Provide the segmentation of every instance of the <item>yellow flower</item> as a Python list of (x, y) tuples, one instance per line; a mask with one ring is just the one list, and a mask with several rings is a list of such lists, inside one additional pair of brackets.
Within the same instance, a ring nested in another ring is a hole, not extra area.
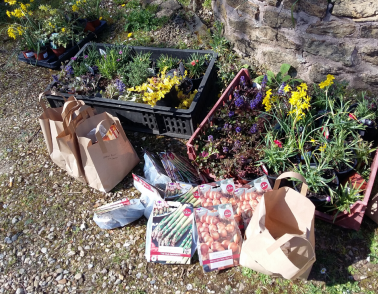
[(7, 10), (6, 13), (8, 17), (11, 17), (11, 15), (10, 11)]
[(314, 139), (309, 140), (313, 143), (315, 143), (317, 141)]
[(75, 12), (77, 12), (79, 10), (79, 6), (78, 8), (77, 4), (74, 4), (72, 7), (72, 11)]
[(15, 0), (5, 0), (5, 3), (8, 3), (10, 5), (15, 5), (17, 1)]
[(325, 145), (319, 147), (319, 150), (322, 152), (324, 152), (326, 148), (327, 144), (323, 144)]
[(22, 27), (17, 27), (18, 34), (21, 35), (23, 34), (23, 30)]
[(100, 17), (99, 19), (101, 22), (102, 18), (102, 17)]
[(336, 78), (332, 75), (327, 75), (327, 79), (319, 84), (320, 89), (322, 89), (326, 87), (331, 86), (333, 84), (333, 80)]
[(284, 88), (284, 91), (287, 93), (291, 91), (292, 89), (288, 83)]
[(266, 93), (266, 95), (264, 99), (263, 100), (262, 104), (266, 106), (265, 107), (266, 111), (270, 111), (272, 107), (271, 101), (270, 98), (272, 94), (272, 90), (270, 88)]
[(133, 33), (129, 33), (128, 36), (130, 39), (133, 35)]
[(9, 37), (10, 37), (14, 39), (16, 39), (15, 30), (13, 27), (8, 27), (7, 32)]
[(11, 12), (12, 15), (18, 18), (21, 18), (23, 15), (23, 13), (21, 9), (20, 8), (16, 8), (13, 12)]
[(33, 3), (34, 1), (35, 0), (30, 0), (30, 3)]
[(291, 94), (291, 98), (289, 100), (289, 104), (291, 105), (291, 109), (288, 114), (289, 115), (294, 115), (296, 121), (301, 119), (304, 118), (305, 114), (304, 110), (308, 110), (310, 107), (310, 102), (311, 98), (308, 95), (306, 89), (307, 91), (307, 84), (303, 83), (297, 87), (297, 91), (293, 91)]
[(22, 10), (26, 11), (27, 9), (26, 5), (22, 3), (20, 3), (20, 6)]
[(61, 31), (64, 32), (67, 30), (64, 28), (62, 28)]
[(126, 5), (124, 4), (120, 5), (123, 7)]

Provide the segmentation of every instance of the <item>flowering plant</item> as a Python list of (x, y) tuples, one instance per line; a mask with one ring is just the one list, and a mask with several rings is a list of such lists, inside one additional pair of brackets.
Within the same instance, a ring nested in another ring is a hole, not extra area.
[(199, 78), (203, 76), (207, 67), (207, 56), (196, 53), (193, 53), (189, 58), (185, 68), (187, 68), (189, 77), (193, 79)]
[(77, 0), (74, 2), (69, 3), (70, 6), (72, 11), (77, 13), (88, 20), (89, 21), (93, 21), (101, 18), (99, 6), (101, 1), (99, 0)]

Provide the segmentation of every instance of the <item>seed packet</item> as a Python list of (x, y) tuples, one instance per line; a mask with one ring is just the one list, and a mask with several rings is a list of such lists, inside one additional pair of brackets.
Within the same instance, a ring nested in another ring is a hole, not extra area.
[(201, 202), (199, 198), (200, 198), (200, 196), (199, 187), (197, 186), (195, 187), (193, 187), (184, 194), (181, 196), (175, 199), (175, 201), (182, 203), (188, 203), (192, 204), (194, 208), (196, 208), (200, 206)]
[(168, 264), (172, 263), (181, 264), (189, 264), (191, 259), (191, 251), (193, 239), (193, 229), (194, 221), (193, 208), (191, 204), (182, 204), (178, 202), (174, 202), (161, 200), (162, 201), (155, 201), (154, 210), (158, 209), (159, 213), (164, 211), (160, 207), (166, 207), (166, 212), (161, 214), (151, 215), (152, 221), (148, 221), (146, 246), (149, 246), (149, 255), (146, 255), (149, 262)]
[(166, 185), (165, 193), (165, 197), (163, 197), (167, 200), (173, 200), (178, 197), (186, 193), (191, 190), (193, 186), (190, 184), (183, 183), (179, 182), (171, 182)]
[[(104, 126), (100, 125), (99, 130), (100, 133), (102, 138), (103, 138), (103, 141), (110, 141), (115, 139), (119, 137), (119, 131), (115, 125), (116, 124), (112, 124), (107, 132), (106, 129)], [(96, 132), (96, 128), (94, 128), (85, 136), (89, 138), (90, 138), (93, 144), (97, 143)]]
[(202, 207), (206, 207), (210, 209), (214, 206), (222, 204), (230, 203), (234, 206), (236, 204), (233, 195), (235, 189), (235, 185), (232, 179), (229, 179), (221, 181), (217, 183), (220, 184), (215, 186), (206, 184), (199, 186), (199, 197)]
[(199, 259), (205, 273), (217, 270), (220, 270), (231, 267), (238, 266), (242, 241), (241, 233), (234, 219), (234, 215), (231, 203), (223, 204), (211, 210), (203, 207), (195, 209), (195, 219), (198, 235), (198, 251)]
[(248, 185), (249, 185), (256, 188), (256, 191), (260, 193), (262, 192), (266, 192), (270, 190), (272, 190), (272, 188), (266, 175), (263, 176), (254, 180), (247, 184)]

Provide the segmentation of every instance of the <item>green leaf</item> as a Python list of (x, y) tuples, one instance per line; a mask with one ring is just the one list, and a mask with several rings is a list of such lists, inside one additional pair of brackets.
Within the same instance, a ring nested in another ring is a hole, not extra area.
[(281, 65), (280, 72), (282, 75), (286, 74), (290, 69), (291, 65), (285, 63)]
[(282, 74), (280, 71), (276, 76), (276, 79), (279, 84), (281, 84)]
[(275, 74), (271, 71), (268, 70), (267, 73), (269, 83), (270, 82), (275, 79)]
[(286, 82), (291, 79), (291, 76), (289, 75), (287, 75), (283, 77), (282, 82)]
[(262, 81), (264, 77), (264, 75), (262, 75), (254, 79), (255, 84), (256, 83), (261, 84)]
[(246, 64), (245, 64), (240, 68), (246, 68), (246, 69), (250, 66)]

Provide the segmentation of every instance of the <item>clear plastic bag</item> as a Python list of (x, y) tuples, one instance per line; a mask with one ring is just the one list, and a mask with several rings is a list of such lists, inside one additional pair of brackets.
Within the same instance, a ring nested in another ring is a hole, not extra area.
[(122, 227), (138, 219), (143, 216), (145, 209), (144, 205), (142, 203), (139, 199), (131, 199), (130, 204), (115, 209), (108, 212), (97, 215), (95, 212), (93, 219), (98, 226), (102, 229), (113, 229), (118, 227)]

